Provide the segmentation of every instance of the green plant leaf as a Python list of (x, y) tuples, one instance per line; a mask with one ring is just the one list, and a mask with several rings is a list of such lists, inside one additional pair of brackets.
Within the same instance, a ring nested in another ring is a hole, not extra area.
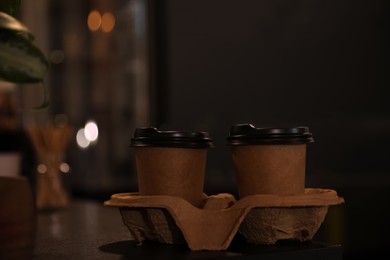
[(4, 80), (16, 83), (35, 83), (42, 82), (48, 70), (49, 64), (45, 56), (32, 42), (20, 35), (12, 31), (6, 30), (0, 30), (0, 78)]
[(20, 9), (21, 1), (22, 0), (0, 0), (0, 11), (3, 12), (4, 12), (12, 16), (17, 16)]
[(11, 16), (5, 13), (0, 11), (0, 29), (9, 30), (15, 31), (28, 36), (28, 38), (32, 41), (34, 37), (33, 36), (33, 35), (29, 30), (23, 23)]
[(49, 90), (48, 89), (46, 85), (42, 82), (39, 84), (42, 86), (43, 90), (43, 100), (41, 104), (38, 106), (33, 108), (36, 110), (39, 110), (47, 108), (50, 104)]

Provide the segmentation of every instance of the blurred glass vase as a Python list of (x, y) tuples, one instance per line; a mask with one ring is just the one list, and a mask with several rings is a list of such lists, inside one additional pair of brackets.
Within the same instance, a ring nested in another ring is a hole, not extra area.
[(68, 126), (57, 126), (49, 124), (50, 125), (31, 127), (28, 130), (38, 156), (39, 163), (37, 168), (38, 174), (36, 191), (37, 207), (39, 210), (48, 209), (55, 209), (67, 207), (69, 202), (68, 195), (64, 187), (61, 176), (63, 172), (66, 172), (68, 169), (64, 171), (64, 165), (68, 165), (64, 163), (66, 150), (67, 149), (72, 132), (72, 128)]

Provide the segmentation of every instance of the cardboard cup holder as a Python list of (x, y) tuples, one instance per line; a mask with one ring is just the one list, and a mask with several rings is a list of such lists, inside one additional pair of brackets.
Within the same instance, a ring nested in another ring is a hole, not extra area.
[(136, 147), (136, 162), (140, 193), (124, 193), (112, 194), (111, 199), (104, 202), (105, 206), (118, 207), (124, 223), (129, 230), (133, 239), (140, 243), (145, 240), (155, 240), (167, 244), (186, 243), (191, 250), (226, 250), (237, 233), (241, 233), (248, 243), (271, 245), (280, 240), (288, 239), (302, 241), (311, 240), (325, 219), (329, 206), (344, 203), (344, 199), (331, 189), (323, 189), (305, 188), (304, 183), (305, 177), (306, 145), (314, 141), (308, 127), (276, 128), (257, 128), (250, 124), (232, 125), (227, 141), (232, 148), (232, 156), (235, 168), (240, 199), (238, 200), (231, 194), (225, 193), (209, 196), (202, 194), (207, 148), (212, 147), (212, 140), (206, 132), (161, 131), (156, 128), (137, 128), (131, 141), (131, 146)]
[(165, 244), (181, 244), (186, 243), (191, 250), (224, 250), (228, 248), (235, 235), (239, 232), (250, 243), (266, 245), (273, 245), (279, 240), (284, 240), (288, 239), (302, 241), (307, 241), (311, 240), (325, 219), (329, 206), (336, 205), (344, 203), (344, 199), (338, 196), (336, 191), (329, 189), (322, 189), (306, 188), (304, 193), (288, 195), (278, 194), (268, 194), (250, 195), (238, 200), (232, 195), (227, 193), (205, 196), (203, 205), (199, 208), (194, 206), (182, 198), (162, 195), (150, 196), (141, 196), (137, 193), (123, 193), (113, 194), (110, 199), (104, 202), (105, 206), (118, 207), (124, 223), (128, 228), (133, 239), (140, 243), (145, 240), (156, 240)]

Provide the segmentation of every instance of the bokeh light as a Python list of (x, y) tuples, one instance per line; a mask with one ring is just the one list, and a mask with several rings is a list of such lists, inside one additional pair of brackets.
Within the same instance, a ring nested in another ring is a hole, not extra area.
[(60, 171), (63, 173), (68, 173), (70, 170), (70, 166), (66, 163), (61, 163), (59, 166)]
[(91, 31), (96, 31), (100, 28), (102, 21), (102, 19), (100, 14), (97, 10), (93, 10), (89, 13), (87, 21), (88, 27)]
[(64, 60), (64, 56), (65, 58), (64, 52), (61, 50), (52, 50), (49, 54), (49, 58), (52, 63), (55, 64), (59, 64), (63, 62)]
[(103, 32), (111, 32), (115, 26), (115, 19), (114, 15), (110, 12), (107, 12), (102, 15), (102, 21), (101, 28)]
[(37, 167), (38, 174), (39, 173), (41, 173), (42, 174), (47, 172), (47, 166), (44, 164), (39, 164)]
[(84, 128), (80, 128), (82, 129), (79, 129), (76, 135), (76, 139), (77, 143), (80, 148), (86, 148), (90, 145), (90, 141), (86, 138), (84, 131)]
[(97, 141), (98, 137), (98, 128), (97, 124), (93, 121), (88, 121), (85, 126), (84, 128), (84, 132), (85, 138), (91, 142)]

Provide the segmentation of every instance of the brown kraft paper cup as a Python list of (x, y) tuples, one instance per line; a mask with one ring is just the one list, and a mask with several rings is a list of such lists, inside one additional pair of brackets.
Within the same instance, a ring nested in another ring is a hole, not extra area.
[(168, 195), (182, 198), (196, 206), (200, 205), (203, 199), (204, 174), (206, 161), (207, 149), (201, 149), (177, 148), (155, 147), (138, 147), (135, 149), (136, 159), (136, 167), (138, 179), (139, 195)]
[(240, 198), (250, 195), (259, 194), (295, 194), (304, 193), (305, 185), (306, 163), (306, 143), (314, 142), (306, 127), (288, 128), (256, 128), (251, 125), (238, 125), (232, 127), (228, 141), (232, 148), (232, 157), (236, 178), (238, 191)]
[(144, 196), (155, 195), (168, 195), (182, 198), (197, 207), (200, 207), (204, 198), (203, 192), (207, 152), (207, 148), (212, 146), (211, 140), (205, 132), (160, 131), (154, 128), (140, 128), (136, 130), (131, 146), (135, 147), (136, 168), (138, 181), (139, 194)]
[(235, 170), (239, 196), (243, 197), (256, 194), (285, 194), (304, 193), (305, 181), (306, 144), (298, 145), (253, 145), (232, 147), (232, 154)]

